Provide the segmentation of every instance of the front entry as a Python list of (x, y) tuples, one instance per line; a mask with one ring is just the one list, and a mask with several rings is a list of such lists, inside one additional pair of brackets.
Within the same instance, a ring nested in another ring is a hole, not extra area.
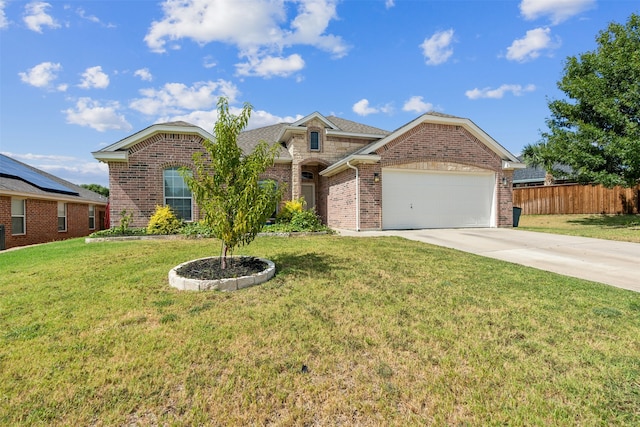
[(310, 210), (315, 209), (316, 205), (315, 196), (315, 184), (311, 183), (301, 183), (301, 189), (302, 195), (306, 203), (306, 208)]

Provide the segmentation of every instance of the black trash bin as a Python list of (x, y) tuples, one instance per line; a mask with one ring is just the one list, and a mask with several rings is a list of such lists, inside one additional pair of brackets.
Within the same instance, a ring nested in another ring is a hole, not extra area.
[(5, 250), (5, 226), (4, 224), (0, 224), (0, 250)]
[(513, 227), (518, 227), (521, 214), (522, 210), (520, 207), (513, 207)]

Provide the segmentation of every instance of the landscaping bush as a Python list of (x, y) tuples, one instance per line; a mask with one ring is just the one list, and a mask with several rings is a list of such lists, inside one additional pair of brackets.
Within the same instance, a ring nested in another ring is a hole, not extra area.
[(281, 209), (276, 218), (278, 223), (290, 223), (295, 213), (303, 212), (304, 208), (304, 197), (299, 198), (294, 200), (290, 200), (284, 203)]
[(155, 212), (151, 217), (147, 226), (147, 234), (176, 234), (182, 226), (181, 222), (175, 215), (169, 206), (157, 206)]
[(319, 231), (323, 229), (323, 225), (320, 219), (314, 210), (301, 210), (303, 211), (294, 212), (290, 222), (291, 231)]
[(182, 226), (179, 232), (187, 237), (202, 237), (209, 238), (214, 237), (214, 233), (212, 229), (205, 224), (204, 221), (199, 221), (197, 222), (187, 223)]
[(147, 234), (146, 228), (130, 228), (128, 227), (123, 229), (120, 227), (111, 227), (113, 228), (97, 231), (88, 235), (92, 238), (109, 237), (134, 236), (142, 236)]

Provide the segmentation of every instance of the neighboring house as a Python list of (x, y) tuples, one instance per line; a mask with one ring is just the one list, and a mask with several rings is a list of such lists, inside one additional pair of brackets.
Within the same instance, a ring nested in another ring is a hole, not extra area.
[[(545, 185), (546, 172), (544, 168), (539, 166), (537, 167), (533, 167), (527, 166), (526, 168), (515, 170), (513, 176), (513, 187), (522, 187), (541, 186)], [(569, 178), (572, 172), (571, 167), (557, 163), (553, 168), (557, 171), (566, 173), (568, 175), (555, 176), (553, 181), (555, 185), (562, 184), (573, 183), (576, 181)]]
[(98, 194), (8, 157), (0, 154), (0, 250), (21, 246), (85, 236), (103, 228), (107, 199)]
[[(359, 230), (464, 227), (512, 227), (512, 176), (514, 170), (525, 166), (515, 157), (470, 120), (436, 113), (425, 114), (391, 132), (332, 116), (326, 117), (316, 112), (293, 123), (273, 125), (243, 132), (237, 140), (244, 152), (250, 152), (260, 140), (282, 145), (275, 165), (264, 174), (264, 179), (272, 179), (287, 187), (286, 200), (303, 196), (309, 208), (314, 208), (329, 227)], [(193, 168), (192, 154), (202, 150), (201, 142), (214, 136), (198, 127), (184, 122), (174, 122), (154, 125), (94, 153), (94, 158), (109, 164), (111, 225), (117, 226), (122, 210), (133, 213), (133, 226), (144, 226), (157, 205), (170, 205), (184, 220), (200, 219), (200, 213), (178, 171), (180, 167)]]

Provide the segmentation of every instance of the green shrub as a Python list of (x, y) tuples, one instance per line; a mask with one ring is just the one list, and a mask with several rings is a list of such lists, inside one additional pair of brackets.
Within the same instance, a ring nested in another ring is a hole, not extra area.
[(157, 206), (155, 212), (151, 217), (147, 226), (147, 234), (176, 234), (180, 229), (182, 225), (180, 220), (174, 214), (169, 206)]
[(88, 236), (92, 238), (105, 237), (110, 237), (133, 236), (142, 236), (147, 234), (146, 228), (127, 228), (123, 230), (119, 227), (114, 227), (104, 230), (96, 231)]
[(282, 223), (289, 223), (292, 219), (295, 213), (303, 212), (304, 208), (304, 197), (299, 198), (285, 202), (277, 216), (277, 222)]
[(294, 212), (290, 221), (291, 231), (319, 231), (324, 228), (322, 223), (320, 219), (314, 210), (303, 210)]
[(126, 235), (129, 227), (129, 225), (133, 218), (133, 214), (132, 213), (128, 213), (126, 209), (123, 209), (120, 213), (121, 216), (119, 230), (122, 235)]
[(182, 226), (179, 232), (187, 237), (202, 237), (209, 238), (214, 237), (214, 233), (211, 227), (208, 227), (202, 220), (197, 222), (187, 223)]

